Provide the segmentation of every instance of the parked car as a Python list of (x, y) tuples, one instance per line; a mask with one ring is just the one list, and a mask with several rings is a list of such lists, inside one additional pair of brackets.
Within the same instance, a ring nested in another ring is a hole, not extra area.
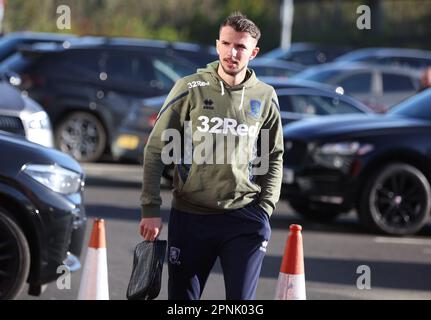
[(52, 33), (32, 32), (11, 32), (0, 38), (0, 63), (12, 55), (19, 50), (20, 46), (43, 42), (48, 42), (61, 43), (76, 36), (69, 34)]
[(355, 50), (338, 57), (334, 62), (343, 63), (359, 62), (371, 64), (402, 67), (412, 68), (421, 70), (427, 67), (431, 66), (431, 51), (415, 49), (395, 48), (364, 48), (362, 49)]
[(264, 58), (257, 58), (250, 61), (249, 68), (253, 69), (256, 74), (258, 78), (265, 77), (270, 77), (282, 79), (287, 79), (298, 73), (303, 70), (305, 70), (303, 66), (297, 63), (287, 61), (270, 59)]
[(20, 74), (22, 81), (20, 88), (44, 107), (54, 127), (55, 144), (60, 150), (69, 154), (79, 161), (97, 161), (106, 152), (110, 153), (111, 140), (123, 118), (128, 114), (133, 103), (147, 97), (157, 96), (168, 93), (178, 78), (196, 72), (196, 66), (158, 45), (147, 41), (140, 44), (115, 39), (105, 40), (99, 38), (85, 37), (80, 40), (72, 41), (66, 46), (51, 44), (36, 44), (10, 58), (0, 66), (2, 70), (11, 70)]
[(356, 98), (377, 112), (384, 113), (396, 104), (418, 92), (420, 85), (421, 72), (409, 69), (386, 66), (370, 65), (359, 63), (346, 64), (340, 63), (333, 63), (324, 65), (312, 67), (304, 71), (293, 76), (293, 79), (300, 79), (325, 83), (343, 88), (344, 92)]
[[(282, 123), (286, 124), (309, 117), (351, 113), (373, 113), (373, 111), (360, 102), (348, 96), (336, 91), (335, 88), (327, 85), (308, 81), (282, 81), (272, 78), (266, 78), (266, 82), (271, 85), (275, 85), (278, 98)], [(143, 100), (132, 107), (130, 112), (119, 127), (111, 148), (114, 158), (118, 160), (129, 160), (142, 162), (143, 150), (150, 134), (160, 109), (166, 99), (166, 95), (162, 96)]]
[[(0, 131), (4, 131), (16, 134), (26, 138), (30, 141), (49, 147), (53, 147), (53, 134), (49, 118), (47, 114), (39, 104), (32, 99), (26, 96), (21, 94), (21, 92), (9, 84), (10, 78), (0, 74)], [(19, 81), (16, 75), (13, 81)]]
[(83, 199), (84, 174), (78, 163), (69, 156), (54, 149), (43, 147), (11, 134), (7, 133), (0, 133), (0, 149), (2, 153), (0, 161), (0, 299), (12, 299), (18, 297), (27, 281), (29, 285), (29, 295), (39, 295), (43, 284), (56, 280), (58, 276), (57, 268), (64, 264), (73, 272), (81, 268), (79, 259), (85, 234), (86, 218)]
[(218, 55), (216, 51), (215, 46), (210, 46), (193, 43), (179, 42), (168, 42), (167, 45), (167, 50), (173, 50), (177, 54), (188, 60), (198, 67), (205, 67), (209, 63), (214, 62), (212, 61), (218, 60)]
[(329, 46), (310, 43), (303, 43), (300, 42), (296, 43), (292, 43), (288, 49), (284, 49), (279, 47), (272, 50), (261, 55), (262, 58), (274, 59), (283, 60), (289, 61), (307, 66), (331, 62), (337, 57), (342, 55), (346, 53), (351, 50), (349, 47), (343, 46)]
[(403, 102), (383, 115), (347, 115), (305, 120), (284, 127), (284, 140), (285, 146), (282, 194), (298, 214), (306, 218), (323, 221), (332, 219), (342, 213), (356, 209), (361, 222), (369, 230), (395, 235), (417, 234), (428, 220), (431, 208), (431, 138), (431, 90), (429, 89)]

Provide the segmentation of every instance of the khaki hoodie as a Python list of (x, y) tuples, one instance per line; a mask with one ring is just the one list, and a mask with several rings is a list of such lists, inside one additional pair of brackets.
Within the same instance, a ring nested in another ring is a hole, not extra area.
[(172, 206), (177, 210), (199, 214), (216, 214), (243, 207), (255, 201), (270, 216), (279, 200), (282, 176), (283, 136), (277, 96), (272, 87), (259, 81), (252, 70), (248, 69), (246, 79), (243, 83), (235, 86), (228, 86), (216, 72), (220, 62), (216, 61), (197, 71), (197, 73), (178, 80), (168, 96), (161, 109), (144, 151), (144, 172), (141, 199), (142, 217), (159, 217), (161, 200), (160, 193), (160, 179), (164, 166), (171, 161), (175, 163)]

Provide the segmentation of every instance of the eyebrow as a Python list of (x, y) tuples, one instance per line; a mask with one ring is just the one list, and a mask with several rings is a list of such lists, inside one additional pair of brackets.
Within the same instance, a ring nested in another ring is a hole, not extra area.
[[(246, 45), (241, 43), (238, 43), (234, 45), (244, 48), (248, 48), (247, 47)], [(219, 40), (224, 44), (230, 44), (230, 42), (225, 40)]]

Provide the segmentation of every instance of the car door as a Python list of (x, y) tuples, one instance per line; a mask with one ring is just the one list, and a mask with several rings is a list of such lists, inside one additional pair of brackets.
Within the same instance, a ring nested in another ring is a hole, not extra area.
[(332, 83), (343, 88), (345, 93), (351, 95), (365, 104), (375, 110), (376, 108), (376, 94), (374, 89), (374, 85), (375, 79), (374, 75), (371, 71), (366, 70), (362, 71), (358, 71), (342, 74)]

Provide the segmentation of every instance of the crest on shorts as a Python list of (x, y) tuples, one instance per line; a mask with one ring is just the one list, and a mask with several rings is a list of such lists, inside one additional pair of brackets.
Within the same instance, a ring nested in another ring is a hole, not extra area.
[(179, 261), (180, 255), (180, 249), (175, 247), (170, 246), (169, 257), (169, 261), (172, 265), (173, 264), (179, 265), (180, 263), (180, 259)]

